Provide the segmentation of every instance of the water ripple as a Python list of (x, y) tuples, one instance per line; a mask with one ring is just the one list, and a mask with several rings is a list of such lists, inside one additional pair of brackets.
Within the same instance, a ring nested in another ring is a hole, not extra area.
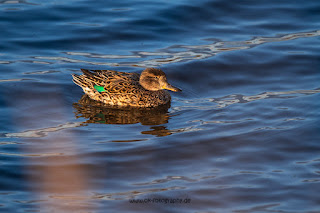
[(30, 1), (22, 0), (2, 0), (1, 2), (0, 0), (0, 5), (2, 4), (6, 5), (11, 4), (20, 4), (35, 5), (39, 5), (39, 4), (28, 2)]
[[(254, 101), (259, 100), (273, 98), (293, 98), (302, 95), (307, 95), (320, 93), (320, 89), (315, 89), (313, 90), (296, 90), (292, 91), (274, 92), (265, 92), (261, 94), (249, 96), (237, 95), (230, 95), (222, 98), (212, 99), (210, 100), (213, 102), (218, 103), (217, 109), (218, 108), (223, 108), (236, 103), (245, 103)], [(289, 96), (287, 95), (292, 95), (294, 94), (296, 96)]]
[[(286, 41), (302, 38), (304, 38), (320, 36), (320, 29), (315, 31), (287, 34), (282, 36), (272, 37), (257, 37), (250, 40), (233, 42), (235, 41), (221, 41), (210, 44), (202, 45), (175, 45), (152, 52), (142, 51), (133, 51), (131, 55), (106, 55), (94, 53), (80, 52), (63, 52), (64, 54), (72, 56), (81, 56), (93, 59), (125, 59), (136, 58), (138, 59), (151, 57), (151, 59), (142, 61), (132, 62), (124, 61), (126, 62), (108, 62), (102, 61), (100, 62), (96, 61), (75, 59), (70, 57), (34, 56), (31, 58), (42, 60), (48, 60), (69, 63), (81, 63), (93, 65), (120, 66), (150, 67), (151, 67), (180, 62), (184, 62), (208, 58), (224, 52), (249, 49), (266, 43), (270, 43)], [(50, 62), (42, 62), (46, 64)]]
[(271, 208), (278, 207), (281, 205), (277, 203), (275, 203), (273, 204), (263, 205), (255, 206), (251, 208), (242, 210), (236, 210), (233, 212), (240, 213), (249, 213), (253, 212), (251, 213), (258, 212), (264, 212), (281, 213), (293, 213), (290, 211), (291, 212), (287, 211), (279, 210), (269, 209)]
[(3, 133), (2, 132), (1, 137), (12, 138), (33, 138), (44, 137), (48, 135), (48, 133), (54, 132), (66, 129), (71, 128), (77, 127), (82, 125), (82, 122), (67, 122), (69, 123), (62, 124), (55, 127), (51, 127), (40, 129), (32, 130), (28, 130), (23, 132), (13, 133)]
[(160, 188), (154, 188), (138, 190), (131, 191), (125, 192), (110, 193), (102, 194), (97, 194), (91, 198), (93, 199), (112, 200), (125, 200), (134, 198), (137, 196), (148, 194), (152, 194), (156, 192), (160, 192), (167, 191), (184, 189), (187, 187), (173, 186), (172, 187)]
[(30, 75), (36, 74), (34, 75), (43, 74), (57, 73), (61, 71), (49, 70), (45, 70), (44, 71), (40, 71), (26, 72), (23, 74)]
[(159, 179), (151, 181), (152, 182), (136, 183), (132, 185), (135, 185), (140, 186), (147, 185), (151, 185), (155, 184), (164, 183), (175, 180), (181, 180), (189, 182), (194, 182), (198, 181), (196, 179), (192, 179), (184, 176), (167, 176), (167, 177), (163, 179)]
[(50, 153), (34, 154), (25, 154), (9, 153), (1, 153), (0, 151), (0, 155), (13, 156), (29, 157), (41, 157), (56, 156), (60, 156), (64, 154), (62, 153)]
[(185, 189), (185, 187), (173, 186), (172, 187), (160, 188), (153, 188), (137, 190), (123, 192), (105, 193), (95, 193), (95, 195), (86, 197), (85, 196), (67, 195), (51, 195), (50, 198), (64, 200), (85, 200), (89, 199), (104, 200), (125, 200), (134, 198), (141, 195), (152, 194), (157, 192), (161, 192), (175, 190)]
[(18, 79), (0, 79), (0, 83), (3, 82), (12, 82), (21, 81), (25, 81), (34, 80), (34, 79), (20, 78)]
[[(225, 108), (231, 105), (241, 103), (247, 103), (249, 102), (261, 100), (275, 98), (283, 98), (283, 99), (300, 97), (302, 95), (311, 95), (320, 93), (320, 89), (315, 89), (313, 90), (295, 90), (291, 91), (271, 92), (265, 92), (257, 95), (245, 96), (247, 95), (237, 94), (233, 94), (226, 96), (218, 98), (208, 98), (188, 100), (179, 99), (175, 98), (175, 100), (176, 100), (184, 104), (185, 105), (180, 106), (172, 107), (172, 113), (177, 112), (175, 111), (180, 111), (183, 109), (190, 109), (194, 108), (202, 110), (207, 110), (213, 108), (218, 109)], [(216, 105), (212, 106), (213, 105), (204, 106), (202, 105), (206, 103), (216, 103)], [(301, 118), (295, 118), (295, 120), (301, 120)]]

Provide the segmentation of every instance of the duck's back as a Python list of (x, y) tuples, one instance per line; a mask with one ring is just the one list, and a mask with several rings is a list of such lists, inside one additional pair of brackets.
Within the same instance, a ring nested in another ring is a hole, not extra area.
[[(96, 79), (100, 82), (96, 82), (100, 86), (104, 87), (104, 88), (108, 93), (113, 94), (121, 94), (132, 93), (139, 89), (141, 89), (141, 85), (139, 83), (139, 76), (141, 76), (137, 73), (130, 73), (122, 72), (107, 70), (93, 70), (94, 73), (88, 72), (90, 73), (85, 73), (86, 77), (90, 76), (94, 79)], [(87, 72), (89, 71), (84, 71)]]
[(88, 70), (82, 69), (83, 75), (77, 75), (73, 74), (73, 79), (74, 83), (80, 86), (83, 90), (91, 99), (99, 101), (109, 105), (127, 106), (142, 107), (155, 107), (161, 105), (166, 104), (170, 102), (171, 98), (170, 94), (166, 91), (161, 90), (159, 91), (151, 91), (147, 90), (140, 85), (139, 80), (140, 75), (137, 73), (131, 73), (121, 72), (109, 70), (94, 70), (90, 71)]

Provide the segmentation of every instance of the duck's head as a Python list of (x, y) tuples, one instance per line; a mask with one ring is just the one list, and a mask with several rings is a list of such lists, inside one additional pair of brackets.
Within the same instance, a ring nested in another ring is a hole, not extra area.
[(177, 92), (182, 90), (178, 88), (171, 85), (167, 82), (167, 79), (165, 74), (162, 70), (154, 68), (147, 68), (141, 73), (139, 83), (146, 89), (152, 91), (156, 91), (160, 90), (165, 89)]

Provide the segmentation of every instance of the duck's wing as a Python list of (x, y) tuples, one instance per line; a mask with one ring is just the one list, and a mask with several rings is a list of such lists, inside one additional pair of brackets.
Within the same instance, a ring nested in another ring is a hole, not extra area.
[(132, 93), (138, 89), (142, 89), (139, 83), (139, 79), (140, 75), (136, 73), (131, 73), (121, 72), (109, 70), (90, 70), (81, 69), (83, 73), (83, 79), (84, 77), (87, 81), (91, 81), (92, 84), (95, 89), (100, 92), (106, 92), (114, 94), (116, 93), (119, 94)]

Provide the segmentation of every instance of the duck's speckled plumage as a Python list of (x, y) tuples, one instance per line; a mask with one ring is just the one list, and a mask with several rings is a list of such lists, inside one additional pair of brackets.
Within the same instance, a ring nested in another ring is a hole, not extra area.
[[(79, 75), (73, 74), (73, 82), (81, 87), (83, 90), (91, 99), (102, 102), (109, 105), (123, 106), (144, 107), (154, 107), (162, 105), (167, 104), (171, 101), (171, 97), (168, 91), (163, 90), (162, 82), (160, 82), (162, 87), (154, 91), (146, 89), (141, 84), (140, 74), (136, 73), (130, 73), (107, 70), (88, 70), (82, 69), (83, 74)], [(164, 80), (167, 85), (176, 91), (181, 91), (177, 88), (173, 87), (166, 82), (166, 78), (164, 73), (159, 69), (149, 68), (144, 71), (143, 70), (144, 74), (150, 75), (154, 78), (159, 78), (159, 76), (154, 76), (160, 74)], [(104, 91), (98, 92), (96, 88), (93, 87), (96, 86), (103, 87)]]

